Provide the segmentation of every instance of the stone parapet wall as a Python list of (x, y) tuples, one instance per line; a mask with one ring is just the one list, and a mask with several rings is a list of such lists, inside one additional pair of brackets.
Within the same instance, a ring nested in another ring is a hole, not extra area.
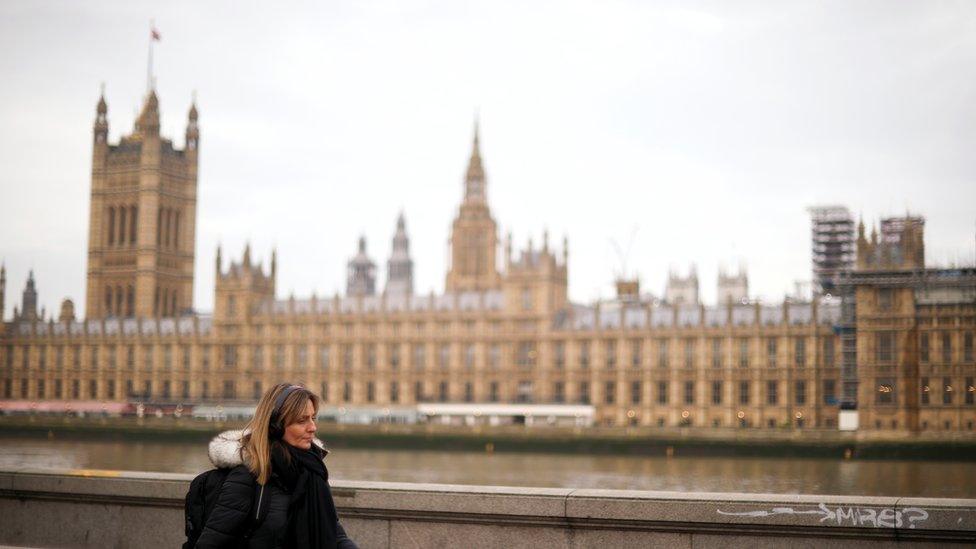
[[(876, 546), (897, 543), (907, 546), (934, 546), (949, 543), (976, 544), (976, 500), (718, 493), (697, 493), (443, 485), (346, 481), (333, 481), (333, 490), (345, 528), (363, 549), (395, 547), (689, 547)], [(177, 547), (183, 540), (183, 499), (192, 475), (111, 471), (0, 469), (0, 545), (43, 547)]]

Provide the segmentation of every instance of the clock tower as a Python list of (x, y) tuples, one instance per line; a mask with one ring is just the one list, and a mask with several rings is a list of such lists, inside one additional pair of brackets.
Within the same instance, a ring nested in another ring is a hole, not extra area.
[(471, 156), (469, 161), (464, 184), (464, 195), (458, 214), (453, 223), (450, 240), (451, 252), (451, 263), (446, 278), (446, 292), (481, 291), (501, 288), (501, 278), (496, 267), (497, 245), (497, 227), (489, 209), (486, 194), (486, 179), (480, 154), (478, 125), (476, 122)]

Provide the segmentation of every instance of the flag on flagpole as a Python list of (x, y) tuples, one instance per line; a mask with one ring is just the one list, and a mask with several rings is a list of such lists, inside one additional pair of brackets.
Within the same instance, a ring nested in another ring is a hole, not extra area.
[(155, 79), (153, 75), (153, 43), (161, 40), (161, 36), (155, 25), (154, 20), (150, 20), (150, 41), (148, 45), (147, 83), (147, 94), (151, 92), (155, 87)]

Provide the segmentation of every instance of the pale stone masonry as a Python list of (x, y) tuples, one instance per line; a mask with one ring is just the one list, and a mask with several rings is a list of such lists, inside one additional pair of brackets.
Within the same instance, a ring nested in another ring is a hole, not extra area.
[(113, 401), (173, 405), (253, 403), (266, 387), (286, 379), (301, 382), (321, 393), (327, 406), (380, 408), (429, 402), (593, 404), (598, 425), (770, 428), (837, 428), (840, 403), (857, 404), (863, 430), (973, 432), (976, 419), (973, 348), (976, 313), (976, 269), (925, 270), (921, 222), (902, 223), (897, 241), (865, 237), (861, 228), (858, 265), (841, 278), (842, 293), (803, 302), (760, 303), (743, 298), (745, 275), (723, 303), (709, 307), (698, 302), (696, 275), (678, 281), (688, 287), (663, 302), (642, 295), (636, 281), (618, 280), (619, 296), (587, 305), (568, 300), (568, 242), (551, 246), (548, 235), (518, 251), (507, 238), (498, 267), (498, 234), (487, 196), (487, 183), (476, 129), (459, 211), (451, 232), (451, 260), (444, 294), (416, 295), (412, 290), (412, 269), (403, 217), (398, 220), (385, 291), (376, 292), (375, 263), (364, 254), (349, 264), (352, 281), (347, 295), (278, 298), (276, 291), (277, 262), (273, 251), (267, 267), (252, 259), (250, 248), (229, 265), (217, 249), (214, 312), (210, 315), (189, 312), (192, 285), (198, 132), (196, 107), (191, 108), (183, 151), (158, 135), (158, 100), (151, 93), (132, 135), (109, 147), (104, 101), (96, 109), (87, 318), (77, 322), (69, 302), (57, 321), (40, 315), (0, 324), (0, 401)]
[(108, 143), (107, 106), (103, 96), (98, 102), (94, 127), (86, 305), (86, 318), (175, 316), (191, 309), (193, 292), (197, 178), (197, 165), (199, 145), (198, 113), (194, 104), (188, 113), (184, 150), (175, 149), (171, 140), (161, 137), (159, 105), (155, 91), (151, 90), (147, 96), (132, 133), (121, 138), (118, 144)]
[(496, 261), (498, 241), (496, 223), (490, 212), (487, 197), (486, 178), (480, 153), (478, 128), (476, 124), (471, 156), (464, 183), (464, 195), (458, 214), (453, 223), (450, 240), (451, 250), (451, 262), (446, 278), (445, 288), (447, 292), (481, 291), (501, 288), (501, 278), (496, 266)]
[(408, 296), (413, 294), (413, 263), (409, 251), (409, 238), (406, 231), (405, 215), (401, 212), (397, 220), (396, 231), (392, 240), (392, 249), (387, 265), (387, 282), (384, 290), (387, 295), (394, 296)]
[[(363, 548), (438, 547), (496, 548), (667, 547), (677, 549), (708, 547), (738, 548), (793, 547), (907, 547), (970, 546), (976, 541), (976, 500), (964, 499), (732, 493), (715, 493), (450, 485), (331, 480), (339, 517), (350, 536)], [(37, 547), (144, 547), (150, 539), (154, 547), (176, 547), (185, 540), (183, 507), (187, 488), (193, 475), (144, 472), (0, 469), (0, 544)]]

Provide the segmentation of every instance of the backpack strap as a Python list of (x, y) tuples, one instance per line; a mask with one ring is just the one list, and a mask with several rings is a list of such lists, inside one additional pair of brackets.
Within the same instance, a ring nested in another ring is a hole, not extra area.
[(270, 494), (265, 485), (261, 485), (255, 482), (254, 487), (254, 493), (252, 497), (252, 502), (248, 516), (247, 527), (245, 530), (244, 539), (249, 539), (253, 534), (261, 525), (267, 516), (269, 508)]

